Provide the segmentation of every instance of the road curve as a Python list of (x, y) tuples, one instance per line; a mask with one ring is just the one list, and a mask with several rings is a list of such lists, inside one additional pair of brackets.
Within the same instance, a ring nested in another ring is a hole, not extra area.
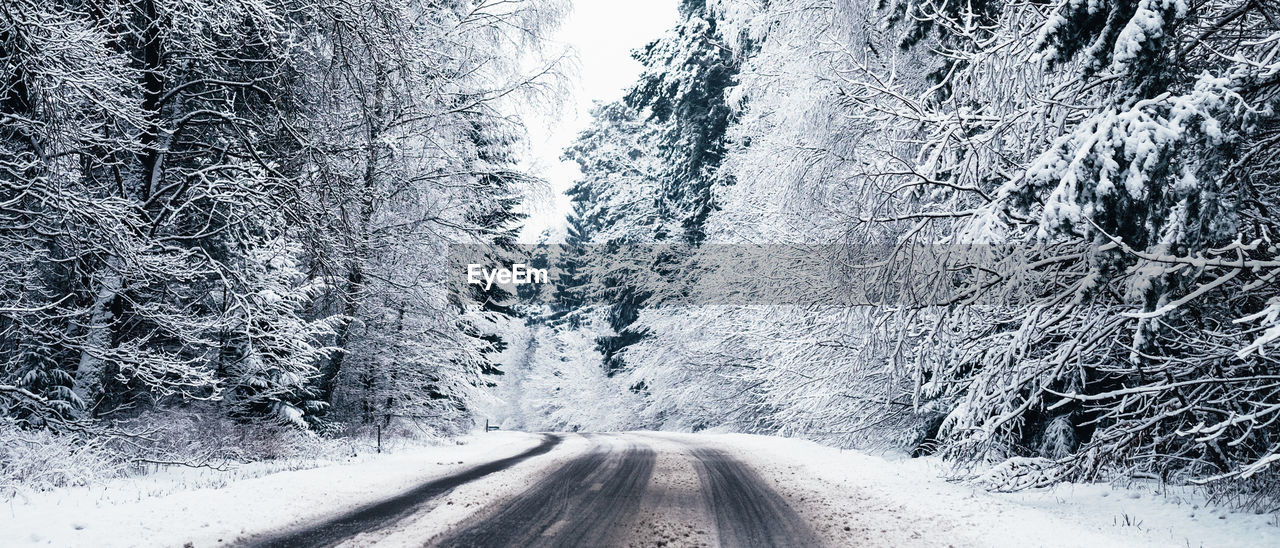
[(480, 465), (449, 476), (429, 481), (391, 498), (355, 510), (323, 522), (264, 538), (259, 538), (239, 543), (243, 546), (267, 548), (289, 548), (334, 546), (362, 532), (381, 528), (417, 511), (422, 504), (442, 495), (461, 485), (510, 467), (525, 460), (548, 453), (563, 440), (563, 436), (545, 433), (540, 444), (519, 454)]

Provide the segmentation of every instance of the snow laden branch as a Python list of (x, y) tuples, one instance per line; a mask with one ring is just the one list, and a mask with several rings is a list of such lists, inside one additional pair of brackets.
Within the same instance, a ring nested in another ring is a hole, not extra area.
[[(585, 173), (573, 191), (572, 244), (612, 246), (681, 241), (687, 250), (602, 272), (582, 268), (553, 299), (553, 326), (574, 331), (576, 304), (603, 301), (608, 328), (601, 330), (602, 367), (644, 397), (638, 425), (731, 428), (826, 438), (849, 444), (886, 443), (941, 453), (1002, 489), (1137, 475), (1275, 497), (1277, 393), (1275, 343), (1280, 341), (1276, 210), (1279, 187), (1280, 16), (1272, 6), (1252, 0), (1007, 3), (890, 1), (879, 7), (827, 0), (769, 3), (726, 0), (685, 4), (680, 24), (641, 56), (647, 71), (623, 103), (602, 107), (571, 153)], [(631, 281), (647, 274), (711, 278), (705, 255), (721, 244), (772, 245), (808, 250), (804, 260), (787, 257), (804, 275), (770, 272), (768, 261), (741, 260), (759, 282), (736, 288), (735, 299), (767, 299), (789, 290), (814, 296), (805, 306), (787, 307), (721, 302), (676, 305), (697, 282), (656, 290)], [(822, 272), (857, 272), (848, 283), (810, 284)]]

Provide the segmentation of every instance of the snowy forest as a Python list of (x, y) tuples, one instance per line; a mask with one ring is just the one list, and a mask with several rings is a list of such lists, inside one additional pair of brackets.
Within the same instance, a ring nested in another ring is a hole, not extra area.
[[(1276, 177), (1280, 162), (1280, 6), (1266, 2), (1200, 0), (1020, 1), (686, 0), (678, 27), (636, 54), (647, 69), (621, 102), (598, 105), (593, 126), (565, 154), (581, 166), (568, 233), (557, 254), (568, 267), (523, 336), (527, 366), (512, 373), (510, 399), (531, 428), (726, 430), (803, 437), (844, 446), (887, 446), (944, 457), (984, 476), (996, 490), (1135, 476), (1202, 485), (1248, 502), (1274, 497), (1280, 481), (1280, 307)], [(738, 299), (691, 299), (669, 283), (649, 284), (639, 270), (688, 279), (725, 267), (735, 245), (797, 250), (808, 262), (743, 252), (739, 268), (768, 274), (734, 286)], [(776, 301), (780, 285), (814, 282), (823, 271), (854, 271), (862, 282), (821, 286), (809, 299)], [(913, 291), (890, 290), (870, 301), (848, 294), (882, 284), (901, 288), (904, 279)], [(779, 264), (810, 269), (807, 274), (770, 270)], [(595, 261), (620, 252), (633, 261)]]
[[(568, 6), (549, 0), (3, 0), (0, 7), (0, 458), (0, 485), (21, 479), (19, 448), (36, 442), (74, 456), (90, 451), (127, 463), (198, 463), (210, 458), (269, 459), (268, 438), (374, 436), (395, 425), (449, 436), (501, 415), (503, 428), (559, 431), (664, 430), (760, 433), (941, 456), (999, 491), (1130, 476), (1200, 486), (1238, 505), (1275, 509), (1280, 469), (1280, 216), (1280, 7), (1266, 0), (682, 0), (676, 27), (634, 54), (645, 70), (620, 101), (597, 104), (591, 126), (563, 155), (580, 166), (565, 233), (546, 231), (535, 246), (518, 245), (526, 198), (544, 186), (522, 163), (526, 130), (521, 111), (555, 108), (570, 64), (545, 43)], [(449, 254), (457, 246), (485, 250), (496, 260), (534, 253), (554, 272), (549, 285), (458, 289)], [(757, 273), (718, 296), (700, 296), (728, 266)]]
[(461, 241), (497, 249), (514, 244), (520, 194), (535, 181), (515, 168), (522, 126), (503, 103), (537, 104), (557, 92), (562, 62), (541, 55), (543, 36), (565, 9), (556, 2), (365, 0), (6, 0), (0, 4), (0, 296), (0, 412), (12, 452), (37, 431), (148, 462), (197, 461), (271, 433), (244, 429), (246, 425), (283, 425), (328, 436), (402, 417), (443, 433), (470, 428), (470, 402), (497, 371), (492, 357), (501, 344), (492, 329), (501, 295), (452, 297), (441, 282), (447, 245)]

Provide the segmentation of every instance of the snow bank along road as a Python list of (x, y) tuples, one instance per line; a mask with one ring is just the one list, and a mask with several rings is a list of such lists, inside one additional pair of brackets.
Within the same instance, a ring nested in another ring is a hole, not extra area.
[(482, 505), (468, 518), (415, 543), (443, 546), (578, 546), (677, 545), (700, 546), (817, 546), (822, 544), (806, 522), (750, 468), (722, 450), (650, 435), (632, 434), (545, 434), (541, 444), (524, 452), (425, 483), (394, 497), (291, 532), (245, 540), (242, 545), (280, 547), (386, 543), (413, 544), (412, 535), (431, 532), (431, 528), (414, 526), (414, 513), (430, 511), (452, 489), (545, 453), (570, 437), (582, 447), (532, 480), (525, 489)]

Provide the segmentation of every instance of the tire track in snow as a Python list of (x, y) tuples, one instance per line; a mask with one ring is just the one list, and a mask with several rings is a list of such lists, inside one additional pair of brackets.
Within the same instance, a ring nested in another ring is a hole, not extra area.
[(585, 546), (596, 547), (617, 545), (624, 522), (634, 513), (645, 492), (653, 470), (656, 455), (652, 449), (627, 443), (621, 448), (612, 446), (621, 442), (621, 438), (610, 436), (592, 436), (606, 441), (569, 462), (532, 486), (528, 490), (489, 512), (476, 516), (470, 526), (454, 531), (432, 541), (432, 545), (454, 547), (485, 547), (508, 546), (534, 547), (553, 546)]
[(279, 535), (239, 542), (240, 546), (260, 548), (285, 548), (334, 546), (362, 532), (381, 528), (419, 510), (421, 505), (449, 492), (459, 486), (496, 472), (502, 471), (530, 458), (548, 453), (563, 440), (563, 436), (545, 433), (540, 444), (519, 454), (480, 465), (456, 474), (428, 481), (401, 494), (360, 508), (337, 517)]
[(689, 453), (695, 458), (702, 489), (710, 512), (714, 517), (720, 545), (735, 547), (797, 547), (820, 546), (820, 541), (806, 521), (752, 469), (722, 450), (692, 446)]

